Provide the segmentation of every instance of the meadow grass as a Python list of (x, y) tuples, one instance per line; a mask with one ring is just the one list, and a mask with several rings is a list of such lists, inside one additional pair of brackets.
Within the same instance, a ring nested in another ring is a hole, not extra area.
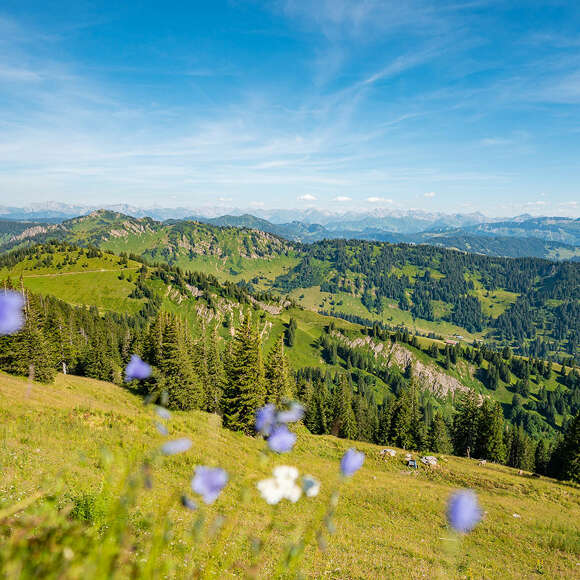
[[(152, 462), (153, 489), (136, 491), (138, 501), (122, 519), (127, 528), (128, 549), (116, 563), (114, 578), (129, 577), (133, 566), (152, 577), (190, 577), (201, 561), (205, 577), (274, 577), (282, 552), (308, 525), (319, 506), (323, 506), (337, 482), (339, 457), (353, 445), (367, 453), (364, 467), (343, 485), (335, 519), (336, 533), (329, 537), (325, 552), (312, 545), (306, 548), (300, 570), (308, 578), (513, 578), (570, 578), (578, 576), (580, 557), (580, 491), (577, 486), (521, 475), (511, 468), (452, 457), (443, 458), (440, 469), (408, 471), (399, 456), (385, 461), (379, 458), (377, 446), (325, 436), (314, 436), (298, 425), (298, 442), (293, 453), (278, 457), (262, 456), (263, 441), (221, 429), (219, 417), (201, 412), (174, 413), (170, 437), (189, 436), (194, 444), (188, 453)], [(99, 551), (110, 530), (102, 528), (108, 508), (118, 495), (124, 473), (164, 441), (153, 426), (152, 411), (125, 388), (90, 379), (59, 375), (54, 385), (29, 384), (24, 380), (0, 373), (0, 465), (2, 476), (0, 488), (0, 551), (4, 577), (21, 578), (18, 558), (39, 558), (32, 540), (48, 528), (52, 531), (50, 564), (59, 563), (45, 577), (66, 578), (105, 577), (86, 573), (95, 553), (82, 553), (86, 542)], [(254, 485), (280, 463), (291, 465), (322, 480), (321, 496), (278, 507), (268, 540), (258, 557), (252, 554), (250, 537), (263, 535), (271, 523), (273, 510), (259, 496)], [(179, 506), (179, 495), (187, 490), (195, 465), (223, 466), (232, 478), (217, 502), (205, 510), (205, 523), (199, 524), (198, 515)], [(444, 516), (447, 498), (455, 488), (474, 488), (486, 516), (471, 534), (458, 541), (448, 528)], [(212, 542), (206, 539), (218, 513), (226, 517), (224, 528), (233, 532)], [(10, 552), (14, 537), (8, 542), (9, 528), (29, 535), (22, 552)], [(168, 526), (163, 545), (154, 543), (154, 529)], [(14, 514), (10, 508), (30, 498), (30, 504)], [(203, 539), (197, 543), (195, 530), (204, 529)], [(248, 489), (245, 502), (240, 504), (241, 489)], [(57, 529), (69, 530), (61, 537)]]

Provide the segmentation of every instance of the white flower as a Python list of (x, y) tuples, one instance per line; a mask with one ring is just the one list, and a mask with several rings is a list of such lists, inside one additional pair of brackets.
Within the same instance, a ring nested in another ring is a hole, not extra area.
[(263, 480), (257, 483), (257, 487), (264, 500), (269, 504), (274, 505), (285, 499), (295, 503), (299, 500), (302, 494), (302, 489), (296, 483), (298, 476), (298, 469), (288, 466), (279, 466), (273, 469), (273, 476), (275, 477)]
[(274, 505), (278, 503), (282, 498), (282, 493), (280, 488), (275, 479), (271, 478), (260, 481), (257, 483), (257, 487), (261, 495), (266, 502), (270, 505)]
[(290, 466), (286, 466), (278, 466), (273, 469), (273, 474), (275, 479), (281, 482), (290, 482), (294, 483), (298, 477), (299, 473), (297, 468)]
[(305, 475), (302, 479), (302, 488), (304, 492), (307, 497), (313, 497), (317, 496), (320, 490), (320, 482), (315, 478), (309, 475)]

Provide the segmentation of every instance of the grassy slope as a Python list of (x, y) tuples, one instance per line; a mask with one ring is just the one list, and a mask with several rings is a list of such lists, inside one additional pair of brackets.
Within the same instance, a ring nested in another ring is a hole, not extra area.
[[(549, 578), (570, 578), (577, 574), (580, 551), (580, 490), (545, 479), (536, 480), (497, 465), (478, 466), (476, 462), (450, 456), (439, 471), (420, 470), (410, 475), (399, 459), (379, 460), (377, 446), (356, 443), (368, 455), (364, 468), (344, 486), (335, 521), (337, 529), (326, 553), (307, 548), (304, 569), (308, 577), (352, 578), (404, 577), (446, 578), (450, 577), (523, 578), (534, 577), (541, 571)], [(118, 467), (161, 443), (152, 423), (151, 411), (127, 391), (108, 383), (60, 375), (54, 385), (34, 385), (30, 389), (24, 380), (0, 374), (0, 463), (3, 475), (0, 490), (0, 511), (39, 489), (56, 492), (66, 506), (65, 497), (97, 492), (102, 483), (102, 447), (110, 450)], [(265, 578), (285, 543), (311, 519), (315, 505), (325, 500), (335, 482), (339, 458), (351, 443), (333, 437), (315, 437), (300, 429), (296, 451), (282, 459), (259, 461), (260, 441), (220, 429), (217, 417), (195, 412), (176, 414), (172, 424), (172, 436), (187, 435), (193, 439), (192, 451), (154, 467), (154, 489), (143, 496), (140, 509), (132, 518), (134, 533), (143, 542), (147, 534), (138, 523), (150, 512), (159, 513), (172, 493), (185, 492), (195, 464), (220, 465), (229, 471), (232, 480), (223, 496), (208, 512), (240, 517), (235, 498), (244, 478), (251, 484), (249, 502), (243, 507), (242, 529), (258, 534), (268, 525), (270, 511), (252, 485), (268, 474), (273, 464), (290, 464), (323, 480), (322, 497), (280, 507), (278, 524), (266, 549)], [(444, 516), (446, 498), (457, 487), (473, 487), (478, 493), (486, 518), (460, 545), (450, 540)], [(208, 548), (193, 549), (189, 531), (194, 517), (172, 501), (168, 516), (176, 522), (170, 552), (176, 563), (187, 566), (196, 555)], [(234, 555), (236, 560), (247, 561), (249, 551), (238, 532), (217, 559)], [(27, 509), (28, 515), (42, 511), (42, 501)], [(185, 574), (183, 567), (174, 569), (179, 578)]]
[[(34, 292), (55, 296), (74, 305), (96, 305), (99, 309), (125, 313), (137, 313), (142, 306), (143, 300), (128, 298), (135, 286), (133, 282), (118, 279), (120, 274), (136, 278), (136, 271), (141, 267), (139, 263), (129, 260), (126, 267), (121, 266), (119, 257), (106, 254), (101, 258), (93, 258), (81, 257), (76, 264), (67, 264), (57, 269), (56, 264), (62, 264), (65, 254), (57, 253), (52, 255), (55, 258), (55, 265), (47, 267), (37, 265), (37, 260), (31, 259), (23, 260), (13, 268), (0, 268), (0, 281), (10, 276), (15, 283), (21, 276), (24, 287)], [(71, 252), (67, 255), (77, 258), (77, 252)], [(48, 255), (42, 254), (41, 259)]]
[[(88, 258), (83, 255), (76, 264), (62, 265), (59, 269), (54, 265), (49, 267), (39, 266), (36, 259), (26, 259), (11, 269), (0, 269), (0, 281), (9, 276), (16, 282), (22, 274), (24, 286), (34, 292), (52, 295), (74, 305), (96, 306), (101, 312), (137, 313), (145, 300), (128, 298), (136, 284), (127, 281), (126, 277), (136, 278), (136, 271), (141, 265), (129, 259), (126, 267), (121, 265), (117, 256), (104, 254), (102, 258)], [(284, 330), (291, 317), (297, 319), (297, 328), (295, 345), (286, 349), (292, 368), (317, 367), (334, 370), (340, 370), (340, 365), (332, 366), (323, 361), (317, 343), (327, 324), (333, 320), (337, 329), (353, 339), (360, 336), (360, 326), (341, 319), (330, 318), (311, 311), (296, 308), (282, 311), (280, 315), (265, 314), (260, 327), (268, 326), (263, 334), (265, 354)], [(463, 361), (455, 368), (446, 370), (423, 352), (405, 345), (414, 358), (444, 373), (452, 376), (475, 391), (490, 395), (502, 403), (510, 405), (515, 391), (514, 387), (501, 383), (496, 391), (489, 391), (473, 374), (473, 370)], [(149, 282), (150, 287), (163, 298), (163, 308), (187, 319), (195, 335), (199, 332), (198, 300), (175, 300), (168, 296), (168, 287), (159, 280)], [(557, 389), (556, 373), (551, 378), (536, 385), (532, 377), (530, 389), (533, 396), (543, 386), (550, 390)], [(62, 264), (66, 255), (76, 260), (77, 251), (67, 253), (57, 252), (52, 255), (55, 264)], [(381, 401), (387, 387), (377, 378), (377, 401)], [(360, 314), (353, 304), (348, 301), (346, 293), (343, 306), (349, 313)], [(434, 341), (441, 347), (443, 343), (420, 336), (419, 341), (423, 349)], [(409, 325), (412, 330), (427, 330), (421, 327)], [(327, 295), (326, 309), (330, 306), (331, 295)], [(394, 307), (393, 313), (407, 314)], [(220, 325), (220, 332), (225, 335), (228, 331)], [(312, 296), (308, 289), (305, 293), (305, 299)], [(556, 417), (557, 424), (561, 425), (562, 417)], [(554, 365), (554, 371), (559, 372), (560, 365)], [(516, 383), (516, 377), (511, 375), (511, 382)], [(118, 279), (121, 271), (126, 279)], [(47, 255), (41, 254), (41, 261)]]

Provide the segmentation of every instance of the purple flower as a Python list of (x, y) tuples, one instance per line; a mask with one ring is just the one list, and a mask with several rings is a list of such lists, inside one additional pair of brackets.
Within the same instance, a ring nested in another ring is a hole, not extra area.
[(182, 495), (181, 500), (182, 506), (186, 508), (191, 511), (195, 511), (197, 509), (197, 505), (195, 502), (185, 495)]
[(304, 407), (298, 403), (292, 402), (289, 409), (285, 411), (280, 411), (277, 416), (277, 421), (280, 423), (291, 423), (299, 421), (304, 417)]
[(6, 335), (13, 334), (22, 328), (24, 324), (24, 316), (22, 311), (24, 306), (25, 301), (22, 295), (16, 292), (10, 291), (5, 291), (0, 294), (0, 335)]
[(341, 460), (340, 466), (341, 472), (343, 476), (351, 476), (362, 467), (365, 457), (364, 453), (355, 450), (357, 449), (351, 448), (344, 454)]
[(168, 430), (166, 426), (158, 422), (155, 423), (157, 431), (162, 435), (165, 436), (169, 435), (168, 434)]
[(161, 452), (165, 455), (173, 455), (181, 453), (187, 451), (192, 445), (191, 439), (186, 438), (181, 438), (165, 443), (161, 448)]
[(210, 504), (216, 500), (225, 486), (228, 480), (228, 476), (225, 470), (218, 468), (214, 468), (203, 466), (196, 467), (194, 478), (192, 479), (191, 486), (194, 492), (202, 496), (205, 503)]
[(266, 436), (270, 435), (271, 432), (276, 422), (276, 407), (272, 404), (268, 404), (258, 410), (256, 414), (256, 419), (255, 426), (256, 430)]
[(471, 531), (482, 518), (482, 514), (478, 502), (476, 494), (472, 491), (468, 490), (463, 490), (454, 493), (449, 499), (447, 509), (447, 518), (450, 525), (453, 529), (459, 532), (464, 533)]
[(273, 429), (268, 439), (268, 444), (271, 450), (279, 453), (283, 453), (291, 451), (296, 441), (297, 437), (295, 434), (289, 431), (286, 425), (279, 425)]
[(132, 355), (130, 361), (127, 366), (125, 371), (126, 381), (134, 379), (142, 380), (148, 378), (151, 374), (151, 367), (146, 363), (137, 355)]
[(155, 411), (157, 415), (161, 418), (165, 420), (170, 420), (171, 418), (171, 414), (168, 410), (163, 407), (159, 406), (156, 406)]

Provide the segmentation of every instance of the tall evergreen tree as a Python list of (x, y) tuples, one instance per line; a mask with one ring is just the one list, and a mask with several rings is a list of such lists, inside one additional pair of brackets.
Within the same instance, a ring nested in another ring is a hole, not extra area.
[(43, 331), (44, 321), (42, 305), (42, 299), (38, 296), (26, 294), (25, 315), (25, 323), (23, 327), (13, 338), (11, 342), (9, 372), (20, 375), (29, 375), (38, 381), (47, 383), (52, 382), (56, 373), (54, 355), (50, 344)]
[(532, 454), (531, 443), (522, 426), (512, 429), (511, 446), (509, 450), (508, 461), (509, 466), (519, 469), (530, 470), (534, 468), (534, 458)]
[(453, 441), (454, 449), (456, 454), (462, 456), (475, 453), (478, 438), (479, 416), (478, 400), (476, 394), (470, 390), (469, 392), (460, 396), (456, 406), (456, 412), (453, 424)]
[(542, 474), (547, 474), (550, 457), (550, 451), (549, 447), (544, 439), (540, 439), (536, 447), (535, 454), (535, 472)]
[(333, 417), (332, 434), (349, 439), (355, 439), (357, 435), (357, 426), (352, 403), (352, 388), (349, 384), (346, 375), (340, 374), (339, 383), (334, 389), (333, 398)]
[(453, 449), (452, 443), (449, 435), (449, 431), (446, 423), (443, 417), (439, 412), (434, 415), (429, 434), (429, 449), (435, 453), (448, 454), (452, 453)]
[(184, 410), (199, 409), (203, 406), (203, 395), (200, 380), (195, 373), (188, 348), (183, 323), (175, 317), (170, 315), (166, 318), (162, 336), (161, 358), (159, 368), (163, 374), (164, 380), (163, 386), (168, 394), (168, 406)]
[(550, 462), (549, 469), (550, 474), (560, 479), (568, 479), (573, 481), (580, 482), (580, 411), (569, 423), (566, 429), (564, 436), (557, 446)]
[(282, 334), (273, 346), (268, 355), (265, 366), (265, 371), (266, 401), (279, 405), (285, 399), (291, 399), (293, 396), (292, 379), (290, 375), (290, 367), (288, 359), (284, 352), (284, 338)]
[(264, 372), (261, 357), (261, 342), (258, 335), (253, 326), (249, 312), (240, 327), (236, 331), (228, 358), (226, 370), (226, 385), (222, 400), (223, 418), (224, 426), (230, 429), (244, 432), (249, 434), (254, 432), (255, 415), (258, 409), (264, 404), (266, 396), (264, 384)]
[(210, 412), (219, 413), (221, 409), (221, 402), (225, 381), (224, 368), (220, 352), (219, 341), (219, 336), (217, 326), (214, 326), (211, 336), (208, 340), (207, 349), (207, 360), (206, 364), (207, 372), (207, 380), (205, 392), (205, 409)]
[(505, 460), (506, 451), (503, 439), (504, 423), (503, 412), (499, 402), (486, 398), (481, 406), (479, 410), (479, 429), (476, 454), (479, 458), (501, 463)]
[(413, 448), (415, 443), (412, 431), (412, 410), (411, 397), (408, 389), (403, 389), (394, 406), (391, 427), (390, 441), (394, 444), (405, 449), (409, 449)]

